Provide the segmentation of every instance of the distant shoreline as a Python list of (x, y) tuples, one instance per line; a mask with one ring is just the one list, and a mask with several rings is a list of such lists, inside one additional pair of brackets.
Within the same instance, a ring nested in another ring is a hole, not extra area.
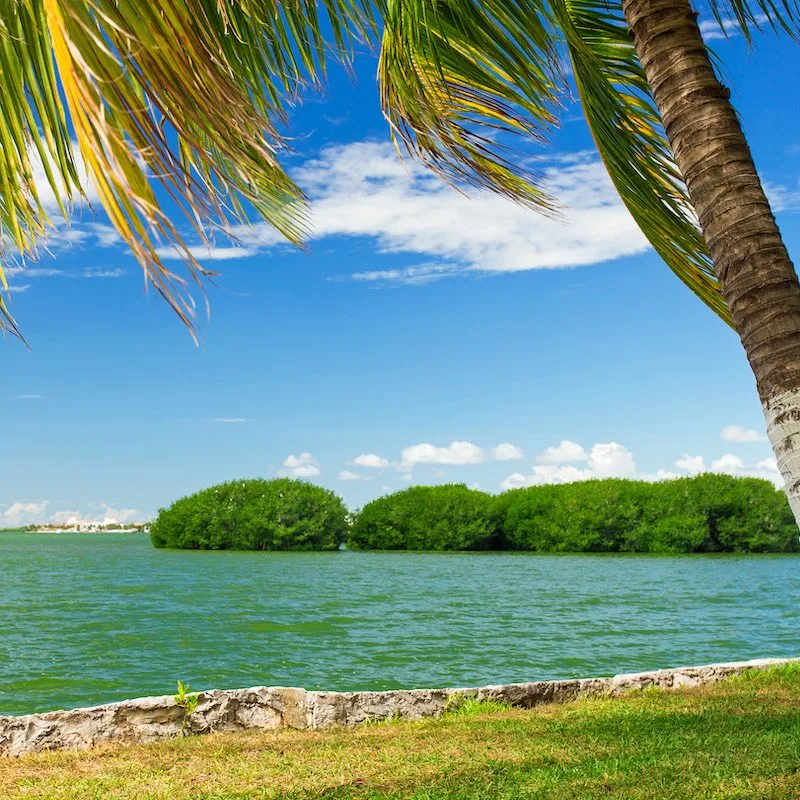
[(73, 528), (59, 528), (48, 527), (44, 528), (6, 528), (0, 529), (0, 533), (23, 533), (30, 534), (53, 533), (99, 534), (118, 533), (142, 533), (149, 534), (149, 530), (142, 529), (141, 527), (121, 528), (116, 528), (97, 530), (77, 530)]
[(147, 533), (140, 528), (117, 528), (101, 530), (95, 530), (81, 531), (69, 528), (40, 528), (35, 530), (23, 531), (29, 533), (69, 533), (92, 534), (123, 533)]

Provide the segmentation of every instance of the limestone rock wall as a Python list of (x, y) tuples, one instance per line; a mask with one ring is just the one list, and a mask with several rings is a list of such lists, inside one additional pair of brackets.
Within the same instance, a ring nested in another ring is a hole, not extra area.
[(17, 756), (48, 749), (83, 749), (107, 742), (145, 742), (182, 735), (257, 729), (266, 730), (285, 727), (299, 729), (348, 726), (395, 717), (411, 720), (440, 715), (452, 704), (463, 698), (492, 699), (527, 708), (544, 703), (563, 702), (586, 696), (615, 696), (627, 691), (653, 686), (676, 688), (711, 683), (749, 669), (761, 669), (792, 662), (800, 663), (799, 659), (768, 659), (618, 675), (614, 677), (525, 683), (466, 689), (416, 689), (379, 692), (317, 692), (294, 688), (269, 687), (229, 690), (211, 690), (199, 693), (196, 709), (188, 717), (172, 696), (149, 697), (94, 707), (12, 717), (0, 717), (0, 755)]

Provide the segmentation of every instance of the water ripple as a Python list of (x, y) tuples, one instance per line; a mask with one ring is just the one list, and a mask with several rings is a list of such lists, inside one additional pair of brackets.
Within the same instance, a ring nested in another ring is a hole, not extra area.
[(733, 557), (547, 556), (528, 554), (406, 554), (340, 553), (314, 554), (166, 552), (154, 550), (145, 537), (126, 535), (97, 536), (0, 534), (0, 713), (13, 714), (171, 692), (178, 677), (200, 688), (269, 684), (345, 690), (496, 683), (632, 671), (683, 664), (800, 654), (800, 561), (794, 556)]

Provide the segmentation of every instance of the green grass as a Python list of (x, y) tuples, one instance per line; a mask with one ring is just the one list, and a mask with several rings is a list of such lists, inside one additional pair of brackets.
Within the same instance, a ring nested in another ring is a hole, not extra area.
[(0, 760), (0, 798), (45, 798), (49, 800), (247, 800), (259, 798), (387, 800), (392, 797), (419, 800), (464, 800), (475, 798), (586, 800), (613, 798), (628, 800), (795, 800), (800, 797), (800, 668), (795, 666), (741, 676), (714, 686), (678, 691), (648, 691), (613, 700), (595, 699), (525, 710), (468, 702), (437, 720), (365, 726), (347, 731), (288, 731), (215, 735), (170, 740), (143, 746), (114, 746), (81, 753), (60, 752)]

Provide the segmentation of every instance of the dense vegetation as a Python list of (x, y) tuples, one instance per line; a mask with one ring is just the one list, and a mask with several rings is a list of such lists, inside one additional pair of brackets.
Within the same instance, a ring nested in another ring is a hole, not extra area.
[(151, 540), (156, 547), (195, 549), (279, 550), (336, 550), (344, 540), (347, 528), (348, 511), (339, 497), (329, 490), (305, 482), (289, 479), (264, 480), (252, 479), (234, 481), (214, 486), (178, 500), (168, 508), (160, 510), (151, 528)]
[(460, 486), (415, 487), (377, 499), (364, 507), (351, 530), (348, 546), (358, 549), (460, 550), (502, 549), (547, 552), (785, 552), (798, 550), (797, 529), (784, 494), (765, 480), (704, 473), (696, 477), (653, 483), (618, 479), (596, 480), (518, 489), (494, 496)]
[(150, 533), (154, 546), (190, 549), (292, 550), (335, 550), (345, 541), (350, 549), (440, 551), (519, 550), (543, 552), (639, 552), (662, 553), (744, 552), (788, 552), (800, 550), (797, 528), (784, 494), (765, 480), (714, 474), (653, 483), (618, 479), (596, 480), (512, 490), (496, 496), (458, 485), (416, 486), (368, 502), (350, 527), (348, 512), (341, 499), (329, 490), (298, 480), (240, 480), (218, 485), (181, 499), (159, 512)]
[(440, 486), (416, 486), (377, 499), (366, 505), (358, 515), (348, 540), (348, 546), (353, 549), (412, 550), (476, 550), (497, 549), (501, 530), (496, 499), (491, 495), (470, 489), (465, 486), (449, 484)]

